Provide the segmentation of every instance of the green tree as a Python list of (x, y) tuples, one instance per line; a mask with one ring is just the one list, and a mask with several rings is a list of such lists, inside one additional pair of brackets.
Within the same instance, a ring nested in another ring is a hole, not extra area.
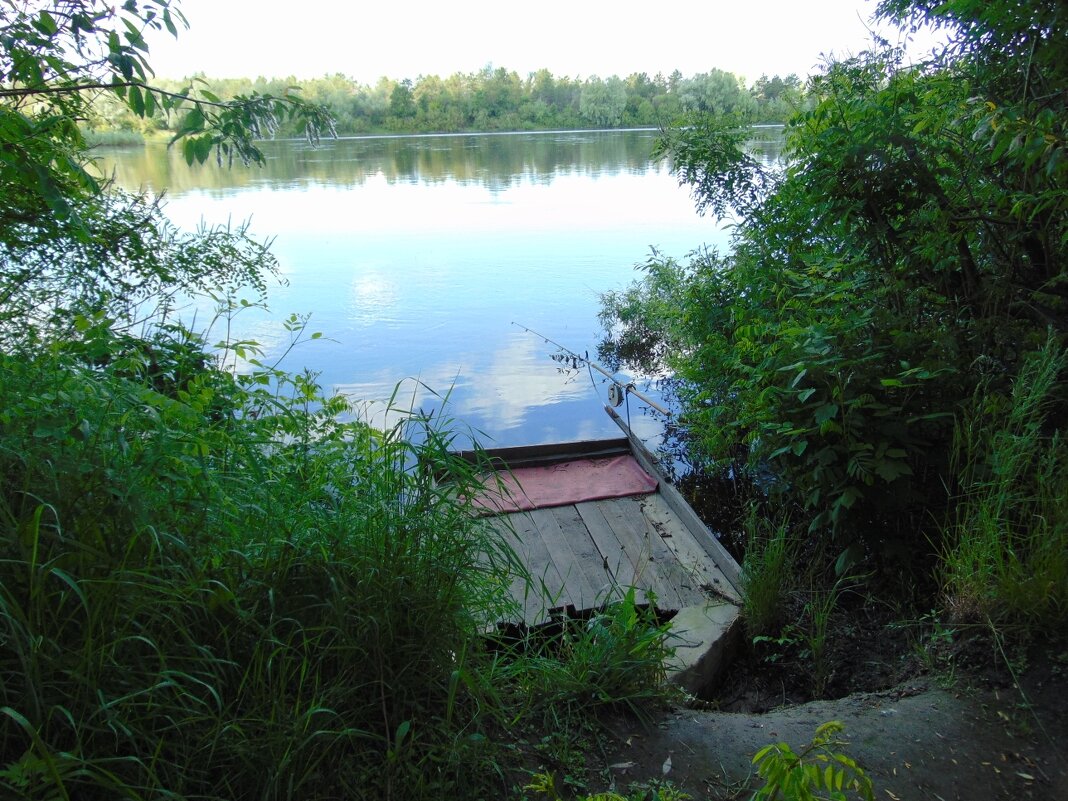
[(625, 84), (615, 75), (603, 81), (598, 76), (592, 76), (582, 85), (579, 107), (581, 115), (591, 124), (598, 127), (609, 127), (620, 124), (627, 100)]
[(785, 122), (799, 106), (803, 96), (803, 88), (801, 80), (794, 74), (790, 74), (783, 78), (777, 75), (770, 78), (765, 74), (753, 84), (752, 94), (757, 103), (757, 113), (759, 121), (768, 122)]
[(720, 70), (713, 70), (678, 82), (677, 91), (680, 102), (685, 111), (707, 114), (745, 114), (751, 111), (753, 107), (752, 97), (744, 88), (740, 79), (730, 73)]
[[(223, 299), (223, 314), (236, 312), (224, 299), (245, 284), (262, 289), (274, 263), (266, 249), (233, 229), (184, 234), (169, 226), (154, 199), (125, 195), (94, 180), (77, 125), (95, 92), (112, 92), (139, 118), (180, 113), (173, 139), (193, 162), (206, 157), (260, 159), (255, 138), (286, 122), (316, 123), (326, 118), (297, 99), (253, 95), (226, 101), (199, 88), (196, 95), (147, 84), (145, 27), (177, 28), (173, 2), (56, 1), (0, 4), (0, 642), (0, 796), (7, 798), (187, 798), (486, 797), (447, 777), (471, 729), (461, 696), (479, 602), (465, 572), (479, 561), (475, 522), (439, 486), (428, 450), (405, 439), (406, 424), (386, 432), (336, 419), (347, 405), (323, 395), (310, 378), (263, 366), (253, 342), (224, 342), (223, 352), (250, 365), (251, 376), (218, 368), (205, 340), (165, 315), (170, 294), (202, 291)], [(452, 442), (428, 429), (419, 442)], [(288, 331), (299, 339), (304, 324), (290, 317)]]
[(416, 107), (412, 89), (412, 83), (409, 79), (405, 79), (395, 85), (390, 93), (389, 112), (392, 116), (402, 119), (408, 119), (414, 117), (416, 113)]
[(797, 111), (787, 127), (787, 163), (780, 172), (769, 171), (747, 155), (739, 118), (700, 116), (667, 133), (662, 148), (705, 212), (744, 215), (730, 255), (698, 254), (687, 265), (653, 257), (639, 286), (605, 299), (611, 345), (630, 358), (666, 361), (682, 379), (686, 419), (697, 449), (712, 462), (744, 452), (780, 478), (774, 485), (809, 510), (814, 529), (836, 532), (847, 542), (864, 535), (881, 543), (922, 542), (955, 484), (949, 458), (954, 418), (981, 386), (995, 397), (1008, 391), (1023, 356), (1044, 342), (1047, 326), (1062, 336), (1068, 331), (1068, 204), (1066, 200), (1064, 23), (1051, 4), (884, 3), (883, 14), (931, 19), (952, 31), (951, 47), (942, 61), (911, 67), (890, 49), (833, 64), (808, 84), (810, 108)]
[(291, 93), (280, 98), (253, 92), (224, 102), (197, 82), (176, 92), (148, 84), (146, 29), (176, 31), (184, 22), (174, 3), (158, 0), (115, 7), (100, 0), (69, 0), (59, 3), (6, 4), (0, 10), (0, 309), (4, 337), (20, 332), (28, 336), (64, 329), (78, 315), (106, 310), (107, 314), (130, 317), (148, 300), (165, 305), (174, 293), (244, 283), (262, 286), (261, 272), (271, 266), (260, 247), (236, 232), (212, 232), (202, 237), (182, 235), (167, 224), (152, 199), (105, 192), (90, 171), (78, 122), (92, 117), (91, 98), (104, 91), (123, 103), (134, 119), (176, 118), (171, 144), (180, 147), (189, 162), (203, 161), (214, 153), (219, 160), (263, 161), (255, 140), (291, 120), (313, 139), (330, 124), (325, 112)]

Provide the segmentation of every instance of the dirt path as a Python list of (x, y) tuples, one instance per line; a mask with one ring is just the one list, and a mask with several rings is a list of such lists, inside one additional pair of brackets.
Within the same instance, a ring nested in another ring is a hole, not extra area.
[(784, 741), (797, 750), (809, 741), (818, 724), (831, 720), (843, 721), (849, 754), (865, 768), (876, 786), (876, 797), (885, 801), (928, 799), (938, 801), (1004, 799), (1068, 800), (1068, 687), (1063, 683), (1037, 683), (1026, 691), (1038, 715), (1027, 709), (1018, 690), (944, 690), (922, 679), (885, 692), (852, 695), (836, 701), (819, 701), (758, 715), (677, 709), (651, 730), (627, 728), (610, 757), (610, 771), (618, 787), (664, 776), (665, 762), (671, 759), (666, 776), (697, 799), (748, 798), (761, 783), (751, 775), (750, 759), (757, 750), (771, 742)]

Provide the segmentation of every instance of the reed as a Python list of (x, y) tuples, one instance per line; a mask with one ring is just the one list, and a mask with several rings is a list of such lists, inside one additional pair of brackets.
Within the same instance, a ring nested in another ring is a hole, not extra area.
[(479, 798), (499, 793), (509, 770), (501, 765), (511, 723), (553, 719), (580, 730), (601, 706), (624, 706), (639, 712), (660, 695), (666, 634), (629, 597), (592, 619), (564, 648), (528, 656), (492, 652), (484, 635), (496, 621), (518, 617), (508, 589), (524, 569), (499, 534), (466, 506), (485, 463), (456, 457), (460, 428), (445, 416), (420, 414), (394, 397), (374, 418), (322, 393), (312, 377), (261, 365), (253, 343), (236, 343), (256, 371), (244, 377), (190, 358), (202, 340), (173, 330), (174, 341), (145, 343), (150, 359), (130, 356), (130, 338), (99, 340), (123, 356), (87, 360), (79, 347), (62, 344), (0, 355), (0, 785), (3, 797), (85, 799)]
[(1051, 335), (1045, 345), (1026, 359), (1007, 398), (980, 390), (956, 430), (955, 453), (962, 494), (947, 528), (947, 545), (942, 558), (942, 576), (949, 607), (957, 619), (1022, 625), (1031, 630), (1068, 621), (1068, 457), (1061, 433), (1051, 426), (1047, 415), (1057, 402), (1066, 365), (1065, 351)]
[(778, 634), (783, 622), (788, 596), (793, 586), (794, 555), (786, 520), (775, 522), (760, 516), (754, 507), (746, 518), (747, 543), (741, 571), (742, 593), (742, 617), (751, 638), (772, 637)]
[[(386, 431), (338, 419), (339, 401), (320, 397), (305, 379), (276, 382), (269, 398), (231, 383), (229, 391), (244, 404), (225, 415), (196, 400), (210, 382), (184, 384), (171, 398), (111, 368), (92, 369), (48, 356), (0, 357), (0, 476), (0, 791), (25, 798), (272, 798), (461, 796), (472, 786), (462, 774), (481, 769), (477, 759), (457, 759), (478, 712), (463, 679), (481, 658), (480, 632), (503, 611), (513, 556), (439, 478), (461, 488), (475, 479), (476, 466), (452, 456), (449, 425), (409, 412)], [(270, 414), (241, 415), (253, 403)]]

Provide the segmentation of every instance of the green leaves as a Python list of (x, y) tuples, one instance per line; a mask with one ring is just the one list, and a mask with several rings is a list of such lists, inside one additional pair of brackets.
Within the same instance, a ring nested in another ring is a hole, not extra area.
[[(859, 533), (884, 541), (921, 536), (949, 500), (952, 421), (986, 375), (998, 375), (1002, 388), (1048, 325), (1068, 332), (1068, 209), (1064, 93), (1037, 93), (1031, 61), (1006, 70), (996, 54), (988, 62), (979, 33), (963, 62), (915, 69), (889, 49), (834, 63), (809, 83), (809, 107), (796, 114), (786, 129), (788, 158), (777, 175), (745, 160), (743, 131), (736, 121), (705, 117), (668, 131), (659, 148), (671, 156), (680, 180), (692, 187), (700, 210), (744, 212), (730, 257), (715, 262), (695, 256), (687, 266), (660, 259), (628, 293), (607, 298), (604, 319), (621, 354), (666, 364), (679, 379), (691, 444), (711, 464), (746, 451), (755, 470), (770, 470), (778, 479), (771, 491), (788, 491), (812, 513), (812, 527), (851, 539)], [(1023, 57), (1009, 46), (1010, 14), (997, 2), (981, 20), (949, 3), (922, 12), (974, 32), (997, 29), (1007, 60)], [(1047, 91), (1064, 84), (1065, 48), (1041, 36)], [(882, 5), (899, 10), (916, 7), (903, 0)], [(1052, 31), (1064, 23), (1046, 19)]]
[(771, 744), (759, 750), (751, 760), (766, 783), (754, 796), (754, 801), (781, 799), (785, 801), (846, 801), (851, 797), (870, 801), (874, 801), (873, 785), (863, 769), (852, 759), (839, 750), (847, 744), (837, 737), (845, 729), (841, 722), (831, 721), (818, 727), (812, 741), (798, 755), (785, 743)]
[(221, 102), (212, 92), (201, 91), (200, 97), (172, 97), (167, 109), (176, 109), (188, 102), (189, 107), (170, 141), (171, 145), (181, 142), (183, 156), (189, 164), (202, 163), (214, 152), (219, 162), (232, 163), (235, 157), (243, 163), (263, 163), (264, 157), (254, 142), (259, 139), (272, 137), (282, 123), (298, 121), (309, 141), (316, 142), (323, 133), (334, 134), (333, 121), (323, 107), (307, 103), (292, 91), (280, 97), (255, 93)]
[(749, 136), (749, 120), (742, 114), (724, 114), (715, 116), (699, 114), (687, 117), (684, 123), (666, 130), (654, 151), (654, 157), (670, 158), (680, 184), (691, 185), (699, 213), (710, 211), (719, 219), (735, 214), (750, 214), (774, 187), (777, 179), (775, 174), (747, 153), (744, 146)]

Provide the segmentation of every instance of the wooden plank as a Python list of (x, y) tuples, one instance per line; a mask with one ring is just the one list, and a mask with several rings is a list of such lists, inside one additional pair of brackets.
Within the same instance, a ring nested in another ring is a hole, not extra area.
[(530, 513), (524, 512), (511, 514), (507, 516), (513, 525), (521, 547), (517, 551), (527, 566), (534, 584), (533, 593), (544, 593), (547, 608), (566, 605), (573, 602), (568, 594), (565, 581), (554, 562)]
[(638, 501), (639, 512), (645, 529), (645, 535), (651, 544), (650, 549), (657, 564), (659, 573), (665, 583), (670, 583), (678, 596), (678, 609), (702, 603), (705, 599), (700, 582), (679, 563), (677, 553), (669, 547), (664, 536), (666, 532), (670, 539), (670, 531), (666, 530), (658, 521), (651, 520), (645, 511), (651, 502), (649, 498), (643, 498)]
[(549, 605), (544, 598), (536, 581), (529, 574), (529, 557), (516, 533), (512, 524), (507, 517), (491, 518), (490, 524), (500, 537), (515, 553), (526, 573), (522, 574), (518, 573), (512, 575), (509, 584), (509, 595), (521, 606), (522, 621), (532, 626), (547, 618)]
[(551, 443), (529, 446), (503, 447), (481, 451), (463, 450), (456, 452), (460, 457), (468, 461), (475, 463), (488, 458), (495, 469), (544, 465), (577, 459), (596, 458), (630, 453), (630, 445), (626, 437), (601, 440), (592, 440), (562, 443)]
[(596, 502), (612, 528), (633, 565), (637, 585), (654, 592), (658, 597), (660, 605), (665, 608), (680, 608), (680, 598), (669, 577), (662, 572), (653, 551), (654, 544), (646, 534), (646, 525), (634, 498), (622, 498)]
[(687, 577), (687, 583), (698, 593), (694, 603), (705, 600), (707, 596), (716, 596), (738, 602), (738, 595), (715, 563), (695, 539), (692, 533), (673, 512), (661, 495), (657, 493), (646, 497), (643, 503), (643, 514), (668, 548), (674, 553), (679, 567)]
[(577, 609), (593, 608), (599, 585), (591, 584), (587, 579), (582, 564), (581, 551), (573, 546), (569, 537), (565, 535), (552, 509), (538, 509), (529, 513), (537, 528), (542, 540), (566, 587), (566, 594)]
[(606, 411), (622, 430), (630, 442), (634, 456), (645, 470), (660, 480), (660, 493), (669, 506), (690, 530), (698, 543), (713, 560), (735, 591), (740, 593), (740, 568), (737, 563), (673, 486), (664, 479), (656, 465), (655, 460), (641, 442), (634, 436), (625, 423), (614, 410), (606, 406)]
[(621, 543), (596, 502), (590, 501), (577, 504), (574, 507), (579, 514), (602, 560), (602, 567), (610, 576), (616, 588), (617, 594), (622, 595), (629, 587), (634, 587), (640, 591), (640, 603), (647, 602), (645, 588), (638, 580), (632, 562)]
[(664, 583), (669, 584), (678, 596), (678, 609), (704, 602), (705, 598), (699, 583), (680, 565), (676, 552), (669, 547), (663, 536), (663, 531), (646, 515), (646, 508), (655, 503), (658, 496), (654, 494), (627, 499), (635, 512), (635, 523), (643, 529), (643, 536), (649, 544), (650, 552), (657, 566), (658, 573)]
[(584, 602), (584, 608), (590, 608), (607, 602), (613, 594), (614, 581), (588, 529), (575, 505), (555, 507), (551, 511), (566, 539), (588, 584), (595, 592), (591, 603)]

